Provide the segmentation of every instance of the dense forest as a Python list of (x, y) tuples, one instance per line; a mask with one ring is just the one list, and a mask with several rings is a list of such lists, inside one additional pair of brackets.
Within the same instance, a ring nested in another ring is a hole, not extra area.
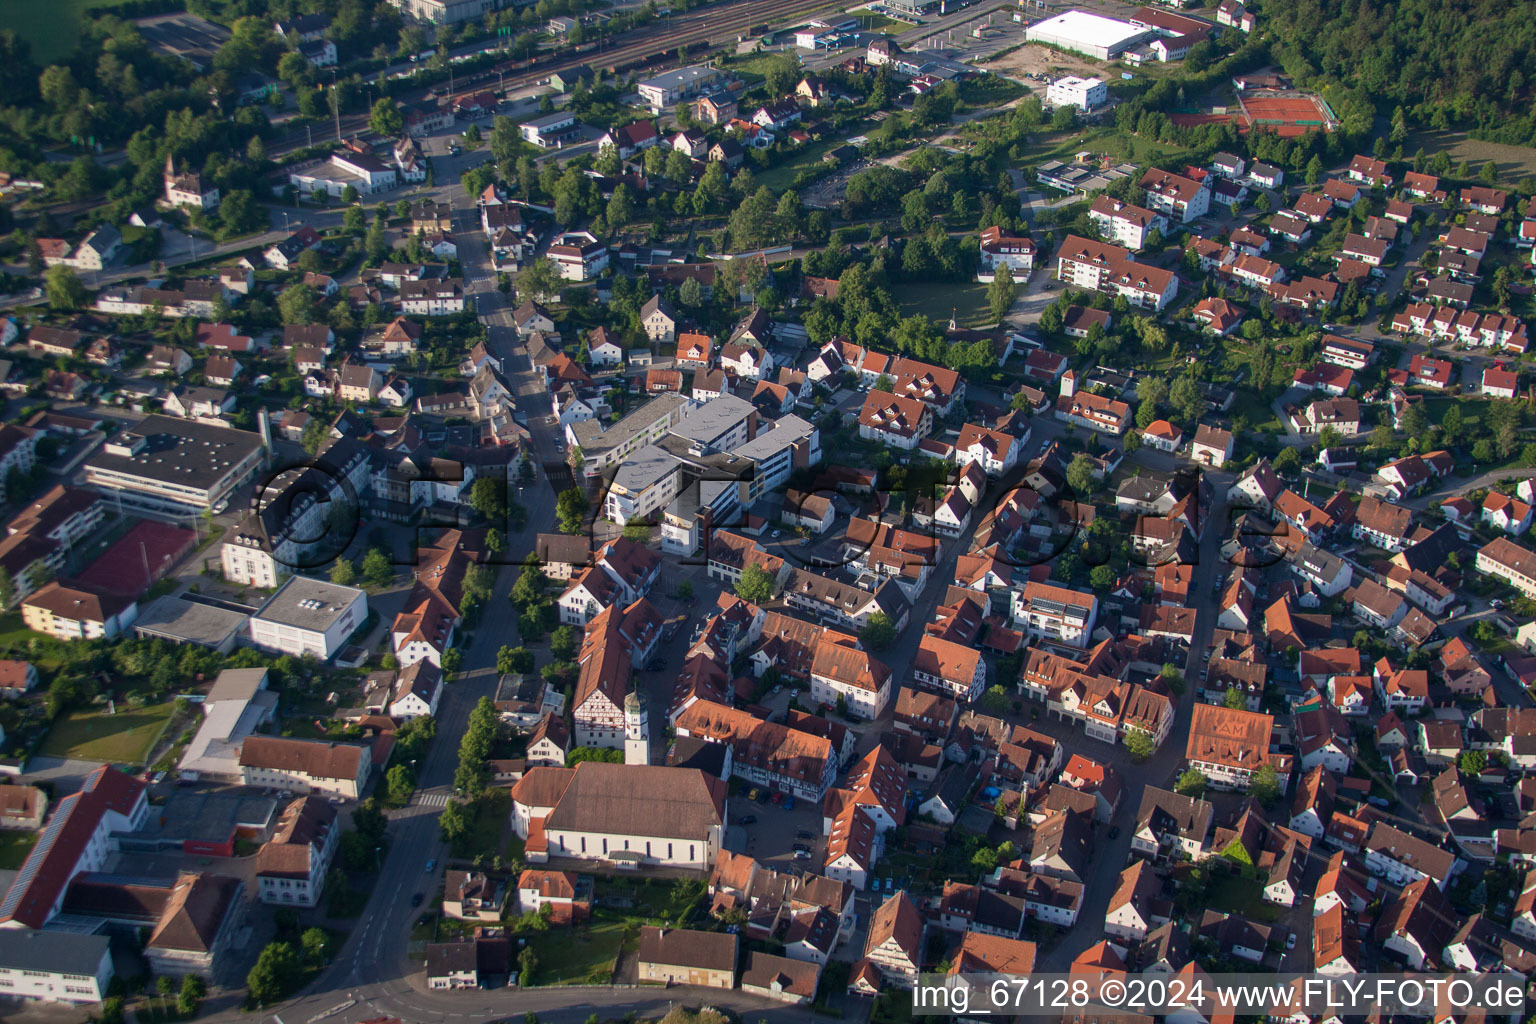
[(1401, 106), (1410, 128), (1465, 129), (1481, 139), (1524, 145), (1536, 144), (1536, 120), (1531, 113), (1532, 85), (1536, 83), (1536, 15), (1531, 4), (1520, 0), (1275, 0), (1262, 4), (1261, 15), (1275, 39), (1273, 55), (1279, 65), (1299, 83), (1332, 80), (1367, 91), (1386, 116)]

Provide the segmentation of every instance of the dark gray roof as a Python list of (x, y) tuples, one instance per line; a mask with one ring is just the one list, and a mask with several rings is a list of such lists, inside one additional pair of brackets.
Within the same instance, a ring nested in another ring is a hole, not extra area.
[(104, 935), (83, 935), (71, 932), (38, 931), (19, 929), (0, 929), (0, 967), (13, 969), (75, 974), (95, 977), (110, 940)]

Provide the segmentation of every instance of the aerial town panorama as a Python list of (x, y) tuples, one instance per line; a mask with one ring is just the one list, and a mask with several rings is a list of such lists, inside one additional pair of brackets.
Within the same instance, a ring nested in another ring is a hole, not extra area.
[[(1521, 1024), (1527, 1012), (1488, 1005), (1323, 1013), (1301, 996), (1306, 975), (1536, 980), (1536, 114), (1536, 18), (1500, 0), (872, 0), (62, 0), (0, 5), (0, 1018), (18, 1024), (938, 1024), (924, 988), (982, 977), (1077, 979), (1091, 998), (1043, 1017), (1068, 1024)], [(1128, 978), (1281, 982), (1262, 1007), (1138, 1010), (1110, 996)]]

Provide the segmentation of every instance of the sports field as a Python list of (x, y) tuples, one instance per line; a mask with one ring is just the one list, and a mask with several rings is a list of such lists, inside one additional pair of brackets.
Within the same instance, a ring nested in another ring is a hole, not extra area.
[(140, 520), (78, 576), (81, 580), (109, 592), (137, 596), (167, 573), (174, 564), (194, 546), (197, 538), (194, 531), (149, 520)]
[(38, 750), (39, 755), (108, 763), (143, 764), (166, 728), (174, 712), (174, 703), (169, 702), (135, 709), (120, 705), (116, 715), (108, 715), (99, 707), (79, 709), (60, 716)]

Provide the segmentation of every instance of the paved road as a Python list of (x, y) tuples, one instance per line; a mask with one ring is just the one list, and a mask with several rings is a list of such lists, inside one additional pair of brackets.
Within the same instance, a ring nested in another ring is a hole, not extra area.
[(1124, 787), (1121, 804), (1110, 824), (1120, 826), (1119, 837), (1110, 841), (1106, 835), (1096, 838), (1085, 887), (1085, 899), (1076, 924), (1041, 953), (1038, 966), (1042, 971), (1065, 971), (1074, 958), (1103, 938), (1103, 925), (1119, 874), (1129, 863), (1134, 820), (1147, 785), (1170, 788), (1184, 756), (1184, 742), (1197, 698), (1195, 692), (1202, 664), (1202, 652), (1209, 646), (1215, 622), (1218, 597), (1211, 583), (1224, 566), (1219, 549), (1226, 526), (1227, 504), (1225, 495), (1233, 476), (1215, 469), (1205, 473), (1213, 488), (1213, 501), (1199, 550), (1194, 607), (1197, 613), (1195, 636), (1185, 665), (1186, 691), (1178, 701), (1175, 720), (1168, 738), (1149, 761), (1135, 765), (1123, 746), (1098, 745), (1093, 758), (1109, 762), (1120, 771)]

